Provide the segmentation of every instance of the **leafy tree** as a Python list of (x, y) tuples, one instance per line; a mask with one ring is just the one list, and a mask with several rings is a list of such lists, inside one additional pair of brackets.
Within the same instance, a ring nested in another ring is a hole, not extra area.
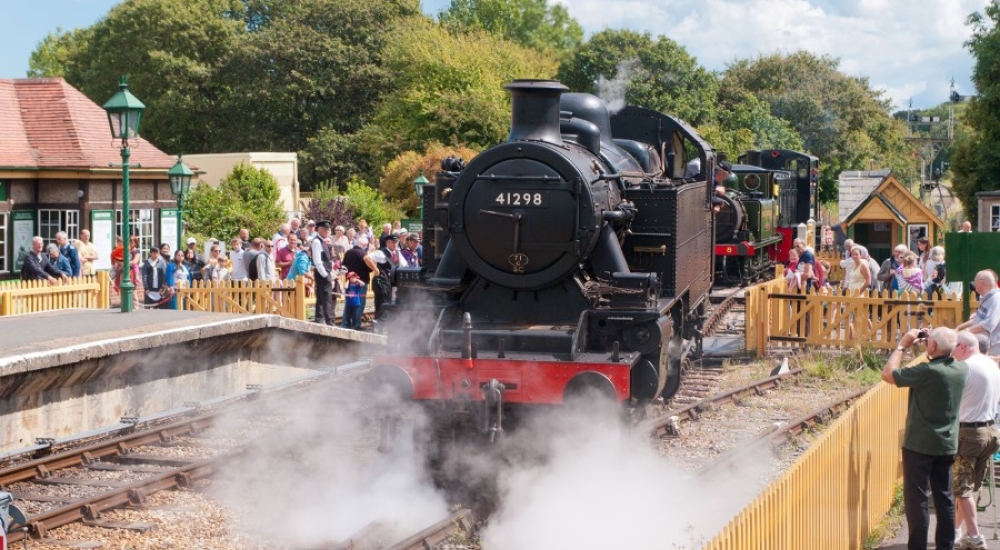
[(824, 202), (837, 200), (837, 178), (840, 172), (868, 167), (873, 161), (878, 165), (891, 167), (901, 180), (908, 181), (913, 179), (913, 163), (902, 139), (905, 130), (901, 122), (892, 118), (889, 113), (890, 106), (882, 91), (872, 89), (867, 79), (849, 76), (839, 72), (839, 61), (830, 57), (819, 57), (802, 51), (790, 54), (777, 54), (735, 61), (723, 74), (722, 87), (746, 90), (767, 104), (772, 115), (786, 121), (801, 137), (803, 149), (821, 158), (820, 199)]
[(119, 75), (127, 75), (133, 92), (148, 106), (143, 119), (142, 134), (163, 149), (190, 152), (208, 152), (218, 146), (226, 147), (227, 135), (220, 131), (227, 114), (219, 111), (219, 100), (227, 94), (227, 83), (218, 80), (218, 72), (228, 61), (243, 31), (240, 21), (225, 17), (225, 13), (240, 6), (238, 0), (125, 0), (111, 9), (107, 16), (91, 27), (62, 40), (69, 59), (61, 64), (67, 69), (65, 77), (91, 99), (101, 104), (114, 94)]
[(87, 47), (90, 33), (89, 29), (78, 29), (67, 31), (57, 28), (56, 32), (48, 34), (30, 55), (27, 77), (65, 77), (70, 71), (81, 51)]
[(252, 235), (271, 235), (286, 218), (280, 204), (280, 192), (277, 180), (265, 169), (258, 169), (241, 161), (220, 183), (217, 188), (203, 183), (192, 190), (185, 205), (188, 213), (185, 217), (191, 232), (219, 238), (236, 235), (240, 228), (247, 227)]
[(676, 116), (693, 125), (699, 125), (713, 120), (715, 113), (714, 107), (718, 88), (718, 78), (702, 67), (681, 45), (661, 35), (655, 39), (648, 33), (639, 33), (627, 30), (604, 30), (594, 35), (559, 67), (558, 78), (573, 90), (600, 94), (609, 104), (642, 106)]
[(329, 220), (334, 226), (339, 225), (348, 227), (354, 224), (354, 209), (345, 196), (339, 195), (336, 187), (326, 184), (320, 184), (316, 189), (307, 207), (307, 218), (318, 221), (323, 220)]
[(413, 180), (422, 173), (428, 180), (433, 181), (434, 174), (440, 170), (441, 161), (448, 157), (454, 157), (461, 158), (467, 161), (479, 153), (476, 150), (461, 146), (445, 146), (436, 142), (431, 142), (423, 152), (407, 151), (400, 154), (386, 165), (378, 188), (385, 197), (398, 203), (411, 217), (415, 217), (419, 211), (419, 205)]
[[(444, 28), (421, 16), (401, 22), (394, 32), (395, 39), (387, 53), (388, 64), (395, 77), (395, 89), (384, 97), (371, 122), (360, 134), (360, 140), (379, 163), (386, 162), (405, 150), (419, 151), (432, 141), (454, 145), (463, 144), (473, 148), (481, 148), (503, 141), (508, 136), (510, 120), (509, 97), (502, 85), (518, 78), (549, 78), (555, 71), (554, 60), (481, 31), (452, 35)], [(413, 34), (421, 36), (421, 40), (411, 40)]]
[(546, 0), (452, 0), (449, 8), (439, 14), (439, 21), (452, 31), (464, 31), (470, 29), (482, 29), (527, 47), (542, 51), (550, 51), (560, 54), (571, 52), (582, 42), (583, 30), (577, 21), (570, 16), (566, 7), (560, 4), (548, 4)]
[(355, 219), (365, 219), (370, 227), (376, 228), (385, 223), (402, 219), (403, 215), (402, 209), (396, 204), (385, 199), (378, 191), (359, 179), (353, 178), (346, 182), (346, 191), (344, 195), (350, 205), (354, 210)]
[(700, 126), (699, 133), (719, 151), (725, 152), (729, 159), (735, 160), (741, 154), (751, 149), (779, 149), (802, 150), (803, 146), (798, 134), (788, 122), (772, 115), (768, 105), (746, 90), (723, 88), (719, 92), (717, 120)]
[(335, 189), (342, 183), (356, 175), (378, 173), (370, 156), (362, 148), (360, 133), (341, 133), (330, 127), (325, 127), (307, 139), (305, 146), (298, 154), (300, 184), (303, 190), (319, 189), (318, 185), (331, 186)]
[(965, 44), (976, 59), (972, 79), (978, 93), (967, 105), (963, 119), (971, 131), (957, 140), (952, 168), (954, 175), (954, 190), (961, 201), (970, 220), (976, 220), (978, 212), (976, 193), (1000, 188), (995, 176), (1000, 170), (1000, 31), (997, 24), (1000, 20), (1000, 1), (992, 0), (983, 11), (972, 14), (967, 21), (973, 30), (972, 38)]
[(309, 140), (323, 130), (346, 134), (357, 131), (367, 120), (382, 94), (394, 88), (394, 76), (383, 57), (396, 19), (420, 14), (418, 0), (377, 0), (365, 2), (346, 0), (259, 0), (247, 4), (251, 7), (245, 15), (254, 25), (234, 52), (221, 77), (230, 87), (223, 109), (231, 115), (225, 120), (227, 132), (231, 135), (231, 147), (237, 150), (257, 149), (298, 151), (306, 147)]

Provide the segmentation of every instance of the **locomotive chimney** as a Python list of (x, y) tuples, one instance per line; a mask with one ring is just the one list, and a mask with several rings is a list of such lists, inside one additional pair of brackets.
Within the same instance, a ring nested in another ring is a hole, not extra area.
[(560, 95), (569, 89), (559, 82), (551, 80), (516, 80), (503, 87), (511, 92), (512, 100), (512, 120), (509, 140), (528, 140), (543, 141), (562, 146), (560, 126)]

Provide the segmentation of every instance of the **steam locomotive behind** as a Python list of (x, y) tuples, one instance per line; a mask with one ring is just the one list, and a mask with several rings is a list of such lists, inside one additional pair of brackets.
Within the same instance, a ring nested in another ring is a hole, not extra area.
[(373, 359), (372, 382), (391, 387), (404, 399), (419, 401), (491, 438), (510, 426), (519, 411), (531, 405), (556, 405), (591, 392), (633, 410), (657, 397), (673, 395), (680, 383), (683, 364), (700, 353), (700, 329), (713, 279), (712, 188), (703, 176), (684, 180), (686, 161), (697, 156), (710, 175), (716, 161), (714, 149), (683, 121), (648, 109), (629, 107), (611, 116), (600, 98), (572, 92), (556, 81), (516, 81), (506, 86), (512, 97), (512, 125), (508, 141), (481, 153), (464, 166), (457, 160), (446, 161), (434, 184), (424, 188), (424, 267), (396, 269), (397, 296), (384, 315), (391, 352)]
[(725, 196), (720, 197), (725, 203), (717, 215), (715, 231), (716, 282), (733, 282), (744, 284), (752, 280), (770, 275), (774, 262), (786, 262), (797, 225), (815, 217), (817, 204), (817, 186), (819, 163), (817, 158), (803, 153), (785, 150), (748, 151), (739, 158), (740, 164), (734, 164), (731, 176), (726, 182)]

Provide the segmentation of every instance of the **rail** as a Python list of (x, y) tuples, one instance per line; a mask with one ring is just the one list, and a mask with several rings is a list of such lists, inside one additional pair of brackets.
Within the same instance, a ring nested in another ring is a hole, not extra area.
[(821, 434), (815, 443), (747, 506), (705, 546), (704, 550), (811, 548), (847, 549), (860, 547), (884, 517), (891, 504), (896, 486), (901, 480), (900, 452), (907, 405), (907, 393), (886, 384), (880, 384), (859, 399)]
[(110, 305), (110, 279), (107, 272), (98, 271), (96, 275), (72, 278), (67, 281), (58, 281), (54, 284), (43, 280), (10, 282), (0, 285), (0, 316), (7, 316), (73, 308), (96, 309), (108, 309)]

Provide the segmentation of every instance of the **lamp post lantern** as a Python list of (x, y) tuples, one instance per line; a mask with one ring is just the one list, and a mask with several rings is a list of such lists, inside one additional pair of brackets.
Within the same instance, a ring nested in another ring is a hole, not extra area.
[(178, 159), (174, 166), (169, 169), (167, 173), (172, 194), (177, 198), (178, 206), (177, 225), (178, 223), (177, 237), (178, 241), (177, 250), (184, 250), (183, 241), (183, 207), (184, 198), (189, 189), (191, 180), (194, 173), (182, 160), (182, 156), (178, 154)]
[[(122, 218), (123, 260), (130, 257), (130, 236), (129, 183), (129, 163), (130, 151), (128, 139), (139, 137), (140, 121), (145, 105), (129, 91), (126, 78), (122, 75), (119, 86), (119, 90), (102, 106), (107, 113), (113, 139), (121, 139), (122, 177), (122, 203), (123, 213)], [(127, 313), (133, 310), (133, 294), (134, 286), (131, 280), (130, 270), (126, 264), (122, 270), (121, 295), (121, 312)]]
[(423, 202), (422, 198), (424, 186), (430, 182), (424, 177), (422, 170), (418, 176), (413, 182), (416, 190), (416, 194), (418, 198), (419, 210), (419, 216), (422, 224), (423, 220)]

